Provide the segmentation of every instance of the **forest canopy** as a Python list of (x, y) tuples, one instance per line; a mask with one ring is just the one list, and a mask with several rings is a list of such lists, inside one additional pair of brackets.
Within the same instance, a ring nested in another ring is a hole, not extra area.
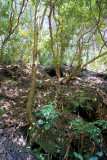
[[(103, 68), (107, 62), (105, 56), (107, 49), (107, 28), (106, 26), (107, 4), (106, 0), (85, 0), (81, 1), (75, 0), (71, 0), (65, 1), (67, 0), (59, 1), (61, 0), (50, 1), (39, 1), (38, 16), (38, 35), (39, 33), (38, 42), (38, 63), (46, 65), (51, 63), (56, 66), (56, 69), (59, 69), (58, 65), (65, 64), (75, 66), (80, 65), (84, 68), (86, 63), (90, 64), (90, 68), (94, 69)], [(34, 43), (34, 6), (38, 1), (29, 1), (25, 0), (21, 1), (14, 0), (16, 1), (10, 0), (6, 1), (2, 0), (0, 3), (1, 8), (0, 12), (1, 18), (0, 16), (1, 22), (0, 32), (1, 46), (1, 60), (7, 64), (13, 63), (17, 63), (19, 59), (27, 62), (32, 63), (32, 55)], [(94, 61), (91, 65), (90, 62), (92, 60)], [(95, 57), (101, 57), (100, 59)], [(96, 61), (93, 60), (96, 58)]]
[[(36, 158), (42, 160), (48, 159), (51, 160), (57, 159), (62, 160), (78, 160), (92, 160), (105, 159), (107, 156), (106, 150), (107, 118), (107, 62), (107, 0), (1, 0), (0, 3), (0, 106), (0, 121), (2, 118), (2, 129), (0, 129), (0, 139), (2, 136), (2, 141), (0, 143), (0, 154), (2, 147), (4, 152), (5, 150), (9, 160), (11, 156), (11, 148), (8, 154), (3, 140), (5, 135), (10, 144), (11, 139), (13, 145), (14, 136), (20, 137), (21, 134), (23, 142), (26, 138), (26, 143), (25, 148), (28, 142), (27, 154), (23, 156), (28, 157), (28, 150)], [(15, 142), (13, 146), (20, 148), (22, 142), (14, 141)], [(10, 140), (8, 138), (11, 132), (12, 132)], [(4, 158), (1, 153), (0, 158)], [(6, 133), (4, 130), (6, 126)], [(25, 139), (23, 135), (25, 134)]]

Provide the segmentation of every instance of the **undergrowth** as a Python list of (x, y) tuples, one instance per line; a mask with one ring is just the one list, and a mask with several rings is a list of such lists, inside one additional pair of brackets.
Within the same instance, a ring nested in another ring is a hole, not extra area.
[[(105, 153), (103, 151), (102, 147), (104, 139), (103, 140), (102, 131), (103, 131), (107, 129), (107, 121), (101, 120), (100, 119), (92, 122), (87, 122), (83, 120), (78, 118), (79, 119), (71, 120), (69, 123), (71, 130), (65, 131), (67, 132), (65, 137), (60, 137), (61, 135), (60, 136), (59, 134), (59, 139), (63, 138), (63, 142), (65, 145), (64, 149), (63, 147), (62, 149), (60, 143), (52, 144), (57, 148), (56, 153), (57, 159), (61, 160), (65, 158), (67, 160), (95, 160), (102, 159)], [(57, 123), (56, 122), (56, 118), (65, 114), (64, 110), (62, 114), (62, 112), (58, 107), (58, 101), (57, 103), (56, 101), (49, 104), (40, 107), (39, 109), (35, 109), (34, 112), (35, 115), (38, 119), (37, 123), (41, 129), (41, 134), (47, 133), (47, 131), (52, 132), (53, 132), (53, 128), (56, 127)], [(91, 101), (91, 98), (87, 97), (88, 96), (84, 93), (77, 93), (71, 98), (72, 104), (74, 107), (74, 112), (76, 111), (79, 106), (86, 109), (93, 110), (92, 106), (90, 105), (89, 101)], [(55, 158), (53, 152), (50, 153), (44, 149), (47, 149), (39, 144), (39, 148), (34, 148), (36, 149), (32, 151), (30, 148), (32, 154), (37, 156), (36, 157), (40, 160), (45, 160), (47, 159), (52, 160)], [(36, 130), (32, 127), (29, 129), (34, 132)], [(53, 147), (50, 144), (49, 148)], [(66, 138), (67, 135), (71, 135), (67, 137), (69, 138)], [(85, 100), (86, 102), (84, 107), (84, 104)]]

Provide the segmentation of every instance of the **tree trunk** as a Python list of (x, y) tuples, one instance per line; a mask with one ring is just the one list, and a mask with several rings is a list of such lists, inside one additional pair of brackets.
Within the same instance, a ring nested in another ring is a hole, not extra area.
[(80, 66), (79, 64), (76, 68), (74, 68), (70, 75), (66, 77), (65, 81), (63, 82), (66, 83), (74, 76), (74, 74), (79, 70)]
[[(49, 28), (51, 41), (51, 47), (53, 55), (53, 57), (55, 64), (55, 69), (58, 80), (60, 77), (60, 73), (59, 66), (57, 62), (57, 60), (55, 56), (55, 53), (53, 45), (55, 45), (53, 43), (52, 30), (51, 22), (52, 8), (52, 0), (50, 0), (50, 12), (48, 17), (49, 19)], [(57, 58), (59, 58), (58, 56)]]
[(27, 116), (30, 124), (33, 125), (34, 119), (32, 113), (34, 97), (35, 93), (36, 81), (36, 74), (37, 62), (37, 58), (38, 42), (38, 24), (37, 20), (38, 16), (37, 13), (38, 15), (38, 9), (40, 0), (38, 0), (35, 6), (35, 12), (34, 27), (34, 46), (33, 59), (32, 74), (31, 80), (31, 84), (30, 89), (29, 96), (26, 109)]

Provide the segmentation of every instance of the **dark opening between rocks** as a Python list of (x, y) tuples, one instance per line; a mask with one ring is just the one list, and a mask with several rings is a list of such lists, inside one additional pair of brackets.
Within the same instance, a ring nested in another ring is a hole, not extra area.
[[(48, 75), (52, 77), (56, 76), (56, 73), (55, 68), (46, 68), (45, 71)], [(60, 69), (60, 76), (63, 77), (63, 73)]]

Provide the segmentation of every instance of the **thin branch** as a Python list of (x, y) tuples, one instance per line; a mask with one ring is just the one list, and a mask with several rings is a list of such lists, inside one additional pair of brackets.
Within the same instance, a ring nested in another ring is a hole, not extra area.
[[(23, 3), (18, 18), (17, 18), (17, 23), (14, 28), (12, 29), (12, 26), (13, 26), (13, 19), (14, 19), (14, 15), (15, 13), (13, 14), (13, 12), (15, 11), (13, 10), (13, 6), (12, 6), (12, 11), (14, 11), (11, 13), (11, 16), (10, 16), (10, 26), (11, 26), (8, 36), (4, 40), (1, 47), (1, 52), (2, 52), (4, 46), (10, 37), (14, 33), (17, 27), (18, 27), (20, 18), (26, 7), (28, 2), (28, 0), (27, 0), (27, 2), (25, 3), (25, 0), (23, 0)], [(13, 1), (12, 2), (13, 3)], [(12, 14), (13, 14), (13, 15)]]
[(49, 5), (47, 5), (44, 10), (42, 17), (41, 23), (40, 26), (40, 30), (42, 30), (44, 18), (46, 14), (47, 9)]
[[(89, 0), (90, 2), (90, 10), (96, 22), (97, 26), (97, 28), (99, 32), (101, 38), (104, 43), (105, 46), (107, 47), (106, 41), (104, 39), (104, 35), (103, 37), (100, 29), (99, 26), (100, 17), (102, 9), (103, 8), (99, 5), (98, 0), (96, 2), (99, 9), (99, 17), (98, 21), (93, 13), (91, 5), (91, 0)], [(103, 4), (103, 1), (102, 2)]]
[(53, 42), (52, 29), (51, 21), (52, 9), (52, 0), (50, 0), (50, 12), (48, 17), (49, 21), (49, 28), (51, 41), (51, 47), (52, 51), (55, 64), (55, 68), (56, 74), (58, 78), (58, 80), (60, 76), (58, 72), (58, 68), (56, 59), (55, 54), (54, 48), (53, 45), (54, 45)]
[[(76, 75), (77, 77), (79, 74), (83, 69), (85, 67), (89, 64), (96, 60), (97, 59), (107, 54), (107, 52), (105, 52), (102, 54), (101, 55), (99, 51), (99, 55), (94, 58), (88, 62), (84, 64), (82, 68), (80, 68), (80, 69)], [(102, 46), (101, 51), (103, 47), (104, 46)]]
[(83, 65), (82, 69), (86, 66), (94, 61), (99, 58), (107, 54), (107, 52), (104, 53), (99, 55), (88, 62), (84, 65)]
[[(98, 25), (100, 21), (100, 14), (101, 10), (99, 13), (98, 22), (96, 19), (96, 24), (89, 30), (85, 32), (81, 35), (77, 41), (77, 43), (79, 43), (83, 36), (90, 32), (97, 26), (98, 26)], [(90, 9), (93, 16), (94, 16), (91, 8), (91, 0), (89, 0), (90, 2)]]

